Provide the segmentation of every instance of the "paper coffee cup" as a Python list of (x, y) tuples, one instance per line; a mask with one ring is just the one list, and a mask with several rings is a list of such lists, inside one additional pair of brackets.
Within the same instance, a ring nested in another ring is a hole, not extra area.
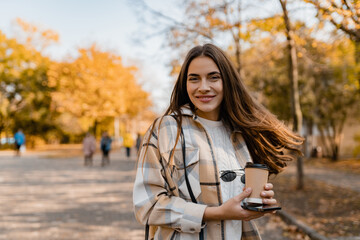
[(260, 195), (263, 190), (264, 192), (264, 186), (266, 185), (268, 178), (268, 174), (269, 174), (267, 165), (263, 164), (256, 164), (251, 162), (247, 162), (245, 168), (245, 186), (246, 188), (250, 187), (252, 188), (252, 192), (251, 194), (246, 200), (247, 203), (260, 204), (262, 204), (262, 199)]

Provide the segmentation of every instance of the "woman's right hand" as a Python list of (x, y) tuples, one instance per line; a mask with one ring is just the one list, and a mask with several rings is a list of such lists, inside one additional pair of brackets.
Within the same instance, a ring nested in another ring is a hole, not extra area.
[(203, 219), (204, 221), (211, 220), (242, 220), (247, 221), (261, 217), (266, 213), (263, 212), (251, 211), (243, 209), (241, 206), (241, 202), (251, 194), (252, 190), (251, 188), (248, 188), (240, 194), (230, 199), (220, 206), (218, 207), (206, 207)]
[(223, 205), (219, 206), (220, 210), (223, 214), (223, 220), (242, 220), (247, 221), (255, 219), (263, 216), (264, 212), (251, 211), (243, 209), (241, 206), (241, 202), (246, 198), (250, 196), (252, 189), (248, 188), (240, 194), (230, 199), (223, 204)]

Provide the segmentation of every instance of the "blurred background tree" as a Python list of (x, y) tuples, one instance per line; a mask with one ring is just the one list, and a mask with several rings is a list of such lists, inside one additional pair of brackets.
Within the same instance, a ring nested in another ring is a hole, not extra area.
[[(72, 61), (66, 62), (54, 63), (50, 68), (48, 73), (50, 85), (55, 87), (59, 90), (52, 93), (54, 109), (62, 113), (72, 115), (74, 120), (76, 119), (80, 120), (76, 125), (73, 120), (62, 123), (73, 126), (80, 126), (82, 132), (86, 131), (90, 128), (94, 133), (98, 134), (97, 125), (109, 118), (113, 118), (125, 114), (132, 116), (139, 114), (141, 110), (145, 109), (150, 106), (150, 102), (148, 98), (149, 94), (142, 90), (140, 85), (136, 84), (135, 73), (137, 69), (134, 67), (124, 67), (119, 56), (112, 53), (99, 50), (95, 44), (88, 48), (83, 48), (79, 49), (79, 57)], [(83, 120), (81, 124), (81, 119), (88, 119), (87, 124)]]
[[(51, 98), (50, 93), (56, 89), (48, 86), (47, 76), (47, 70), (51, 62), (48, 58), (44, 56), (31, 45), (31, 41), (33, 32), (24, 27), (23, 29), (26, 39), (15, 39), (7, 38), (0, 30), (0, 55), (2, 60), (0, 66), (1, 70), (0, 75), (1, 82), (0, 89), (2, 101), (1, 102), (1, 125), (0, 132), (5, 131), (7, 136), (11, 136), (16, 129), (21, 128), (29, 135), (35, 138), (39, 137), (46, 140), (48, 132), (59, 131), (53, 123), (54, 118), (56, 118), (56, 113), (50, 110)], [(53, 38), (47, 38), (46, 34), (40, 39), (45, 43), (57, 40)], [(33, 143), (32, 139), (29, 137), (27, 142)], [(20, 27), (22, 22), (18, 20)]]
[(135, 76), (137, 69), (132, 66), (122, 66), (121, 57), (113, 53), (100, 50), (95, 44), (88, 48), (79, 48), (77, 58), (64, 61), (54, 61), (45, 56), (44, 52), (48, 46), (58, 41), (59, 37), (53, 30), (43, 29), (17, 18), (15, 27), (18, 31), (16, 38), (9, 38), (0, 31), (0, 137), (4, 131), (6, 138), (10, 138), (17, 129), (22, 128), (27, 137), (27, 144), (31, 147), (42, 143), (79, 142), (86, 131), (91, 130), (98, 134), (97, 125), (104, 123), (103, 130), (107, 130), (109, 124), (114, 123), (114, 118), (123, 115), (134, 117), (147, 109), (151, 104), (148, 93), (143, 90), (136, 80)]
[(320, 21), (329, 22), (347, 36), (352, 42), (354, 46), (354, 50), (353, 53), (355, 57), (355, 61), (356, 65), (355, 70), (356, 75), (354, 80), (357, 81), (357, 86), (360, 92), (360, 2), (357, 0), (344, 0), (340, 1), (332, 0), (305, 0), (312, 4), (316, 7), (317, 12), (317, 16)]
[[(262, 103), (290, 126), (295, 128), (307, 138), (304, 151), (306, 157), (310, 155), (316, 143), (314, 135), (322, 139), (323, 154), (336, 160), (339, 156), (344, 129), (348, 121), (353, 120), (358, 123), (360, 118), (359, 51), (358, 40), (360, 3), (356, 1), (305, 0), (257, 1), (223, 0), (208, 1), (200, 0), (185, 0), (175, 2), (179, 16), (152, 8), (145, 1), (137, 0), (133, 6), (141, 14), (144, 24), (139, 32), (141, 41), (145, 41), (150, 35), (163, 34), (166, 38), (158, 54), (168, 55), (168, 63), (171, 68), (170, 75), (176, 75), (184, 55), (193, 45), (211, 42), (225, 49), (234, 61), (240, 74), (258, 101)], [(22, 127), (27, 134), (38, 137), (47, 142), (71, 142), (78, 141), (85, 131), (90, 130), (98, 134), (117, 119), (127, 123), (126, 118), (137, 118), (151, 106), (149, 94), (144, 91), (136, 78), (138, 70), (133, 66), (124, 66), (121, 57), (113, 51), (103, 49), (95, 43), (91, 47), (79, 47), (77, 56), (60, 61), (54, 61), (46, 57), (45, 51), (48, 46), (57, 42), (60, 37), (52, 30), (44, 29), (17, 18), (17, 36), (11, 39), (0, 31), (0, 134), (6, 132), (9, 137), (17, 128)], [(298, 89), (293, 91), (291, 78), (295, 76), (292, 59), (296, 59)], [(303, 123), (294, 117), (294, 112), (300, 111), (303, 117)], [(294, 93), (299, 95), (297, 111), (293, 103)], [(286, 4), (285, 12), (281, 3)], [(291, 41), (293, 48), (288, 48)]]

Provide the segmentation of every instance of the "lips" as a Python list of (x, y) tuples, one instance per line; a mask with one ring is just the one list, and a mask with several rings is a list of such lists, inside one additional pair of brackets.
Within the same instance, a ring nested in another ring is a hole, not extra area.
[(200, 100), (202, 102), (206, 103), (211, 101), (215, 96), (216, 95), (209, 96), (211, 95), (207, 95), (205, 96), (196, 96), (196, 98)]

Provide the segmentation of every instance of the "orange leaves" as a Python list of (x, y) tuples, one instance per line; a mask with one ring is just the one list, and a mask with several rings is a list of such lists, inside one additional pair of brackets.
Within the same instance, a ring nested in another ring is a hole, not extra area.
[(114, 117), (126, 113), (135, 115), (140, 111), (149, 105), (148, 94), (144, 92), (136, 82), (134, 75), (136, 68), (132, 66), (128, 67), (123, 66), (121, 62), (121, 57), (109, 52), (100, 51), (96, 45), (93, 45), (89, 48), (85, 48), (79, 49), (79, 57), (72, 62), (68, 63), (59, 63), (47, 73), (53, 85), (54, 78), (59, 86), (59, 92), (53, 95), (54, 100), (59, 108), (70, 112), (76, 116), (101, 120), (107, 117)]
[(38, 32), (38, 30), (37, 26), (30, 24), (26, 22), (20, 18), (17, 18), (16, 21), (19, 26), (23, 29), (23, 31), (27, 32), (31, 32), (33, 33)]
[(28, 47), (33, 47), (37, 49), (38, 50), (42, 50), (51, 44), (59, 41), (59, 36), (54, 30), (48, 29), (43, 29), (33, 24), (27, 22), (19, 18), (16, 19), (16, 24), (21, 28), (22, 32), (21, 31), (22, 40), (26, 43)]
[(259, 30), (273, 33), (274, 34), (280, 33), (284, 32), (285, 28), (282, 16), (278, 15), (276, 15), (274, 16), (269, 18), (263, 19), (257, 19), (251, 20), (247, 27), (248, 27), (249, 31), (250, 32), (254, 32)]

